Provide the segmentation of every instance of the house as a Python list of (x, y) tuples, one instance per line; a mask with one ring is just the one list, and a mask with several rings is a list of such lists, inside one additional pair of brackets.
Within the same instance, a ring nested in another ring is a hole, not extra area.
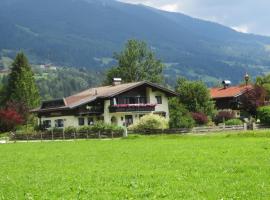
[(243, 96), (244, 95), (248, 92), (253, 89), (253, 86), (248, 84), (235, 86), (230, 86), (230, 81), (223, 81), (223, 87), (219, 87), (211, 88), (210, 91), (211, 98), (215, 101), (215, 103), (217, 110), (233, 111), (235, 113), (235, 117), (240, 117), (241, 112), (242, 108), (242, 104), (241, 100)]
[(33, 110), (38, 116), (40, 120), (40, 124), (43, 124), (46, 128), (55, 127), (62, 128), (70, 126), (75, 126), (75, 127), (94, 124), (97, 121), (101, 120), (106, 123), (115, 124), (121, 126), (128, 126), (139, 120), (139, 118), (146, 114), (152, 113), (164, 116), (169, 120), (168, 98), (176, 96), (178, 95), (174, 92), (156, 84), (145, 81), (121, 84), (121, 79), (114, 79), (113, 84), (112, 85), (88, 89), (77, 94), (65, 98), (48, 101), (44, 101), (39, 109)]

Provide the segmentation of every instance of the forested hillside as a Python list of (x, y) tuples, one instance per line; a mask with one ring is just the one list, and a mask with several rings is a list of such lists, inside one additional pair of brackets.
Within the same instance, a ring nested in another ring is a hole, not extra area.
[[(68, 96), (84, 89), (98, 85), (102, 83), (102, 79), (103, 75), (102, 73), (94, 72), (87, 69), (81, 69), (62, 67), (58, 67), (51, 69), (43, 69), (38, 66), (31, 66), (35, 74), (35, 78), (37, 85), (39, 89), (42, 100), (47, 100), (57, 98), (62, 98)], [(0, 75), (0, 90), (7, 81), (7, 75)]]
[(113, 65), (112, 55), (115, 51), (119, 51), (128, 39), (134, 38), (146, 41), (156, 53), (166, 64), (165, 74), (169, 83), (173, 82), (177, 76), (182, 75), (192, 79), (202, 79), (208, 83), (214, 83), (221, 79), (227, 78), (236, 83), (241, 80), (246, 71), (254, 76), (270, 70), (270, 38), (266, 37), (240, 33), (218, 24), (192, 18), (182, 14), (166, 12), (139, 5), (131, 5), (112, 0), (0, 0), (0, 51), (2, 56), (14, 58), (19, 49), (24, 50), (29, 57), (31, 62), (36, 64), (51, 63), (55, 65), (102, 70)]

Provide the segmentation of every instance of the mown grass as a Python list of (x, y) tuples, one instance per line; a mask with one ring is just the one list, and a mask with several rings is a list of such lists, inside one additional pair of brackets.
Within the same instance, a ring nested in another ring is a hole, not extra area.
[(270, 143), (269, 132), (259, 132), (255, 134), (251, 132), (239, 134), (221, 134), (202, 136), (178, 136), (174, 135), (166, 136), (131, 136), (125, 139), (54, 142), (20, 143), (0, 145), (0, 199), (225, 199), (269, 199), (270, 195)]

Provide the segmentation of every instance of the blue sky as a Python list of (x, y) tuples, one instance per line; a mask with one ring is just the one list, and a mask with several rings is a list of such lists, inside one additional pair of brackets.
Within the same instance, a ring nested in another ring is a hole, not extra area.
[(120, 0), (120, 1), (137, 4), (138, 3), (143, 4), (154, 7), (160, 9), (175, 12), (179, 12), (195, 17), (212, 21), (228, 26), (238, 31), (248, 33), (253, 33), (270, 36), (270, 0)]

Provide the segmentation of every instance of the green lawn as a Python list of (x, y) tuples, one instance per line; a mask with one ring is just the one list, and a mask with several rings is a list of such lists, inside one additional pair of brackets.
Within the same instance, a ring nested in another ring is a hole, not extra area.
[(251, 133), (239, 136), (235, 135), (187, 136), (134, 136), (127, 139), (50, 142), (20, 143), (0, 145), (0, 199), (107, 199), (216, 199), (270, 199), (270, 134), (266, 132), (261, 132), (259, 137), (254, 137)]

